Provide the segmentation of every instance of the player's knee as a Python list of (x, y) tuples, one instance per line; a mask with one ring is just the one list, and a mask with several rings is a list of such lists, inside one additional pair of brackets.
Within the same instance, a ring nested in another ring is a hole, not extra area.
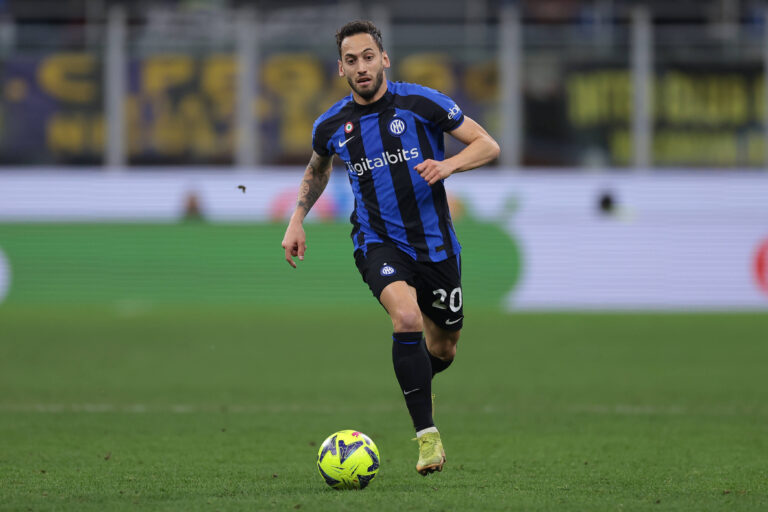
[(456, 341), (458, 340), (458, 336), (457, 336), (455, 341), (451, 343), (449, 343), (446, 349), (446, 360), (452, 360), (455, 358), (457, 351), (457, 345)]
[(436, 351), (435, 356), (444, 361), (450, 361), (454, 359), (457, 351), (455, 343), (444, 343), (439, 346)]
[(435, 356), (445, 361), (450, 361), (455, 358), (457, 350), (457, 343), (460, 336), (460, 331), (454, 331), (446, 334), (441, 343), (436, 344), (435, 351)]
[(395, 332), (414, 332), (423, 331), (423, 326), (421, 312), (417, 309), (404, 308), (396, 311), (392, 314), (392, 321)]

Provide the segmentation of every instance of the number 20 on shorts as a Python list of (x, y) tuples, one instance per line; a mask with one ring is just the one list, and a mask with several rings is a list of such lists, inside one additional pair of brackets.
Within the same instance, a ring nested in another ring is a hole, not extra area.
[[(450, 295), (445, 289), (437, 289), (433, 291), (433, 295), (437, 296), (436, 300), (432, 304), (435, 308), (444, 310), (449, 308), (454, 313), (459, 311), (462, 306), (462, 292), (460, 286), (451, 290)], [(448, 303), (446, 306), (446, 299), (448, 299)]]

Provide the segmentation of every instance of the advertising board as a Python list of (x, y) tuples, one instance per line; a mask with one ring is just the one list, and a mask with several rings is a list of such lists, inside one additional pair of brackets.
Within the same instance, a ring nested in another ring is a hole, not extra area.
[[(768, 177), (749, 173), (600, 174), (526, 173), (478, 171), (452, 176), (446, 184), (460, 240), (465, 244), (465, 265), (482, 259), (482, 272), (498, 276), (496, 285), (507, 289), (496, 305), (509, 310), (568, 310), (591, 309), (628, 310), (669, 310), (768, 309)], [(188, 218), (210, 223), (266, 223), (278, 227), (286, 221), (294, 207), (301, 170), (264, 169), (246, 174), (211, 168), (204, 172), (130, 172), (113, 174), (86, 172), (7, 172), (0, 175), (0, 227), (27, 222), (56, 225), (106, 223), (173, 224)], [(307, 221), (343, 224), (354, 206), (343, 171), (337, 171)], [(0, 236), (0, 249), (6, 253), (0, 285), (8, 290), (15, 257)], [(481, 291), (491, 285), (491, 278), (473, 283), (480, 271), (465, 271), (465, 285)], [(339, 252), (350, 251), (348, 240), (335, 240)]]

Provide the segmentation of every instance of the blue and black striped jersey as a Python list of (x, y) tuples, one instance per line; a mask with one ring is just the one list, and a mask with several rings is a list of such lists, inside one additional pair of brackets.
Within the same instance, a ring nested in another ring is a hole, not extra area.
[(350, 219), (353, 225), (352, 236), (355, 250), (367, 251), (368, 244), (389, 242), (419, 261), (442, 261), (459, 253), (461, 249), (453, 229), (444, 186), (442, 180), (430, 187), (413, 167), (426, 159), (444, 160), (443, 133), (458, 128), (464, 120), (463, 112), (454, 101), (442, 93), (420, 85), (387, 81), (388, 90), (380, 100), (368, 105), (355, 104), (351, 94), (333, 106), (316, 120), (313, 127), (313, 150), (323, 156), (338, 155), (344, 162), (355, 199), (355, 207)]

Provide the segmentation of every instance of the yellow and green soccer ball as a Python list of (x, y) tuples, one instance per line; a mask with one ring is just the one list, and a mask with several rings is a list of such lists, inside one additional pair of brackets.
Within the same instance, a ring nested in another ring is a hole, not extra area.
[(378, 449), (371, 439), (363, 433), (353, 430), (342, 430), (331, 435), (324, 441), (319, 449), (317, 463), (319, 472), (328, 485), (336, 489), (364, 489), (376, 475), (380, 466), (380, 458)]

